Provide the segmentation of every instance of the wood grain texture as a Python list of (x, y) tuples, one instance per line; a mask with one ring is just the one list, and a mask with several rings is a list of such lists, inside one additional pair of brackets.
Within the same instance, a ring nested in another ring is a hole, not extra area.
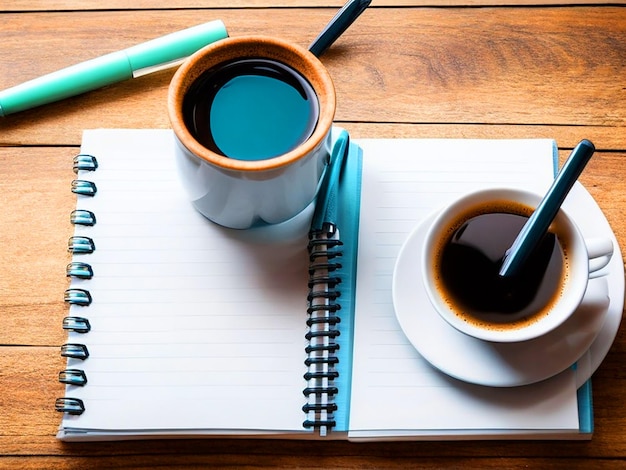
[[(0, 11), (40, 11), (79, 10), (105, 10), (118, 9), (122, 10), (149, 9), (164, 9), (164, 3), (158, 0), (136, 0), (130, 3), (126, 0), (34, 0), (13, 0), (1, 6)], [(422, 6), (445, 7), (453, 6), (462, 7), (499, 6), (503, 5), (520, 6), (567, 5), (607, 4), (614, 5), (625, 4), (626, 0), (603, 1), (599, 0), (436, 0), (373, 0), (371, 7), (392, 6)], [(295, 7), (301, 8), (308, 7), (318, 8), (331, 6), (337, 8), (344, 4), (345, 0), (327, 0), (323, 1), (313, 0), (169, 0), (166, 5), (167, 9), (180, 8), (188, 9), (207, 8), (272, 8)]]
[[(273, 441), (238, 439), (223, 439), (64, 444), (54, 438), (61, 417), (53, 410), (53, 400), (64, 392), (55, 378), (63, 366), (58, 347), (66, 340), (60, 324), (67, 311), (61, 297), (67, 285), (64, 268), (69, 259), (65, 244), (72, 231), (68, 216), (76, 201), (69, 190), (72, 156), (78, 152), (83, 129), (103, 127), (140, 128), (169, 128), (164, 104), (172, 71), (164, 71), (0, 120), (0, 468), (151, 468), (155, 467), (294, 468), (549, 468), (626, 468), (626, 334), (622, 330), (593, 379), (596, 430), (592, 442), (381, 442), (373, 443)], [(592, 140), (599, 149), (581, 178), (615, 230), (622, 251), (626, 249), (626, 8), (605, 4), (597, 6), (548, 1), (451, 0), (440, 2), (416, 0), (374, 0), (373, 5), (324, 57), (338, 91), (337, 123), (347, 128), (353, 137), (412, 137), (557, 138), (562, 162), (581, 137)], [(0, 6), (0, 89), (81, 61), (204, 21), (223, 18), (232, 36), (256, 33), (280, 36), (306, 46), (344, 1), (285, 0), (134, 1), (130, 10), (128, 1), (13, 0)]]
[(63, 300), (63, 292), (67, 286), (64, 269), (69, 259), (67, 251), (67, 240), (72, 231), (68, 212), (76, 202), (68, 188), (72, 179), (71, 158), (75, 152), (56, 148), (46, 149), (30, 148), (0, 148), (0, 200), (3, 208), (0, 212), (0, 245), (2, 249), (2, 268), (0, 272), (0, 309), (3, 325), (0, 329), (0, 345), (40, 345), (59, 344), (64, 335), (59, 329), (60, 322), (66, 310)]
[[(343, 125), (358, 123), (407, 124), (413, 126), (462, 125), (467, 137), (489, 132), (486, 126), (547, 127), (560, 142), (572, 127), (591, 126), (599, 148), (626, 148), (626, 107), (624, 80), (626, 73), (626, 9), (617, 7), (529, 9), (523, 16), (518, 8), (456, 9), (373, 9), (366, 12), (323, 58), (335, 82), (338, 103), (336, 121)], [(12, 67), (5, 68), (0, 76), (0, 89), (66, 66), (198, 23), (199, 14), (207, 20), (223, 18), (232, 36), (251, 34), (274, 34), (306, 46), (317, 33), (310, 25), (323, 25), (330, 19), (333, 10), (260, 10), (160, 11), (136, 12), (92, 12), (69, 13), (5, 14), (1, 40), (11, 52)], [(171, 70), (106, 87), (79, 97), (7, 117), (0, 122), (0, 145), (66, 145), (79, 143), (81, 129), (103, 126), (169, 128), (165, 105)]]

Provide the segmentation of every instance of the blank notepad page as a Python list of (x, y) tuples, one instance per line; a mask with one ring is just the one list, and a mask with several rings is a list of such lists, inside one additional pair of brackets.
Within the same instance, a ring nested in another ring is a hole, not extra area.
[[(76, 227), (76, 235), (92, 236), (97, 250), (91, 255), (75, 255), (75, 259), (89, 263), (94, 269), (93, 280), (72, 280), (72, 287), (88, 289), (94, 301), (89, 307), (71, 306), (70, 315), (88, 317), (92, 330), (86, 334), (70, 333), (68, 342), (87, 344), (91, 357), (83, 362), (71, 360), (68, 366), (84, 369), (89, 381), (87, 387), (69, 387), (67, 394), (84, 400), (86, 410), (79, 418), (79, 426), (97, 429), (197, 429), (205, 432), (231, 430), (303, 431), (304, 345), (307, 287), (306, 233), (296, 236), (285, 231), (246, 240), (246, 233), (221, 228), (199, 215), (188, 200), (177, 178), (171, 133), (162, 131), (105, 131), (85, 131), (82, 152), (96, 155), (99, 165), (97, 171), (77, 176), (96, 183), (96, 197), (78, 196), (77, 208), (93, 211), (97, 220), (95, 227)], [(63, 426), (70, 426), (78, 417), (65, 414)]]
[[(541, 192), (547, 190), (553, 178), (553, 142), (544, 140), (518, 141), (430, 140), (364, 139), (357, 142), (363, 149), (363, 165), (358, 264), (350, 433), (351, 437), (455, 434), (466, 429), (476, 434), (509, 429), (540, 429), (548, 426), (577, 429), (576, 394), (573, 374), (563, 374), (550, 384), (504, 390), (467, 384), (448, 377), (430, 366), (419, 354), (403, 333), (395, 316), (392, 300), (392, 277), (397, 255), (410, 232), (433, 211), (465, 192), (492, 186), (515, 186)], [(446, 345), (440, 344), (444, 355)]]

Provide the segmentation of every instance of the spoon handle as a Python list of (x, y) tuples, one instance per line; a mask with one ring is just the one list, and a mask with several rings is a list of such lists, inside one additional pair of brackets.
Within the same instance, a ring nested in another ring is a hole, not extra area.
[(505, 255), (499, 272), (499, 276), (511, 276), (515, 274), (545, 234), (570, 190), (596, 149), (590, 141), (584, 139), (576, 146), (559, 172), (548, 191), (528, 220)]
[(319, 58), (328, 48), (358, 17), (370, 4), (372, 0), (349, 0), (331, 20), (317, 38), (313, 41), (309, 47), (309, 51)]

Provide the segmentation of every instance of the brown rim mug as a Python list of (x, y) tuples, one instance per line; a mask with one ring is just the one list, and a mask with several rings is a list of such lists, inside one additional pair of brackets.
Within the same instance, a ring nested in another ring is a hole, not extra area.
[[(332, 122), (335, 114), (336, 100), (333, 82), (325, 66), (308, 50), (280, 39), (260, 35), (224, 39), (205, 47), (188, 58), (180, 67), (171, 81), (168, 97), (168, 112), (175, 139), (175, 153), (182, 182), (197, 210), (210, 220), (227, 227), (243, 229), (286, 221), (303, 211), (313, 200), (330, 154)], [(244, 160), (223, 155), (203, 144), (189, 127), (185, 117), (184, 102), (194, 84), (205, 73), (238, 60), (251, 58), (271, 60), (283, 64), (306, 80), (312, 89), (318, 105), (317, 121), (311, 134), (295, 147), (280, 155), (253, 160)]]

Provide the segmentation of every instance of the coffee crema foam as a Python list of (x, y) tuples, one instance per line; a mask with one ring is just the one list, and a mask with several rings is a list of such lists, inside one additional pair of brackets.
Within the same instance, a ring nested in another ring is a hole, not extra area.
[[(553, 224), (549, 230), (553, 241), (551, 250), (546, 240), (545, 259), (546, 269), (536, 268), (541, 272), (535, 294), (531, 295), (528, 305), (522, 307), (516, 312), (503, 312), (496, 310), (487, 297), (493, 297), (492, 291), (481, 296), (479, 291), (467, 287), (478, 300), (479, 305), (486, 304), (490, 309), (480, 310), (469, 305), (462, 290), (448, 284), (450, 276), (443, 274), (449, 271), (466, 277), (468, 285), (475, 281), (472, 269), (465, 270), (457, 264), (450, 266), (450, 247), (457, 243), (454, 237), (463, 237), (473, 221), (481, 220), (478, 217), (497, 219), (491, 215), (502, 216), (502, 222), (507, 224), (508, 228), (498, 225), (496, 230), (482, 229), (485, 233), (480, 233), (479, 226), (474, 237), (483, 243), (497, 242), (495, 246), (477, 247), (493, 254), (491, 261), (496, 268), (495, 252), (501, 249), (501, 257), (510, 245), (525, 221), (532, 213), (534, 209), (527, 205), (514, 201), (501, 200), (476, 205), (468, 208), (445, 226), (439, 229), (438, 243), (432, 250), (432, 268), (436, 289), (442, 301), (457, 318), (477, 328), (493, 331), (506, 331), (524, 329), (546, 318), (565, 293), (570, 277), (569, 241), (567, 236), (561, 233), (557, 236), (555, 232), (560, 231)], [(467, 261), (469, 257), (455, 257)], [(468, 248), (460, 245), (459, 249), (465, 250)]]

